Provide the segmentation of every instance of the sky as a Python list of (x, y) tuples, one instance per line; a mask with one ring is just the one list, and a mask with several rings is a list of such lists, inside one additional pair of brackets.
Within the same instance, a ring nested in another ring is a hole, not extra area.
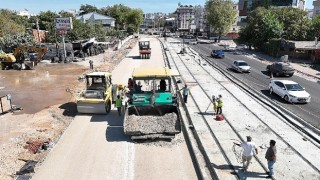
[[(156, 12), (171, 13), (175, 11), (178, 6), (179, 1), (183, 5), (204, 5), (207, 0), (0, 0), (1, 4), (1, 8), (13, 10), (18, 11), (26, 9), (31, 13), (38, 13), (42, 11), (46, 11), (50, 10), (56, 12), (63, 10), (75, 9), (79, 9), (82, 4), (87, 4), (97, 6), (95, 7), (100, 8), (117, 4), (122, 4), (127, 6), (131, 8), (138, 8), (142, 9), (144, 13), (151, 13)], [(306, 7), (308, 9), (313, 9), (312, 4), (313, 0), (307, 0)], [(233, 0), (236, 2), (238, 0)]]

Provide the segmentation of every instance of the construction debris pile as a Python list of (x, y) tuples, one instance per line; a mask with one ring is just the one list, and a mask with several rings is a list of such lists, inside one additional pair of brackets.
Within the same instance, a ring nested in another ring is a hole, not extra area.
[(165, 133), (172, 134), (179, 133), (180, 131), (179, 127), (180, 125), (178, 119), (178, 117), (176, 113), (169, 113), (162, 116), (141, 116), (131, 115), (127, 117), (126, 122), (124, 126), (125, 131), (130, 132), (132, 136), (133, 135), (150, 134), (161, 134)]
[(92, 39), (83, 41), (73, 42), (72, 44), (74, 53), (74, 57), (78, 57), (80, 58), (97, 55), (105, 52), (105, 49), (108, 48), (108, 43), (102, 43), (96, 42), (94, 38)]
[(115, 46), (115, 42), (99, 42), (94, 39), (96, 38), (92, 38), (88, 40), (80, 40), (75, 42), (69, 43), (66, 44), (66, 58), (64, 58), (64, 54), (63, 45), (61, 44), (56, 44), (55, 46), (51, 45), (50, 49), (49, 47), (51, 53), (50, 58), (52, 63), (59, 62), (59, 63), (65, 61), (63, 62), (79, 61), (79, 57), (82, 60), (87, 57), (93, 56), (104, 53), (107, 48)]
[(35, 154), (41, 151), (42, 150), (47, 150), (48, 148), (52, 148), (52, 143), (50, 138), (47, 140), (39, 140), (41, 139), (27, 141), (26, 144), (28, 144), (24, 146), (24, 148), (29, 150), (31, 153)]

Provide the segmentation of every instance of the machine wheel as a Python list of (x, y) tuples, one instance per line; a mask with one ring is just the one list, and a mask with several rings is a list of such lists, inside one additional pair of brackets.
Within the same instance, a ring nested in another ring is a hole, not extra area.
[(287, 95), (285, 95), (284, 98), (285, 101), (289, 102), (289, 99)]
[(108, 100), (105, 107), (106, 109), (106, 114), (110, 113), (111, 109), (111, 102), (112, 101)]
[(276, 72), (276, 76), (279, 77), (280, 75), (280, 73), (278, 72)]
[(17, 63), (14, 63), (12, 66), (14, 70), (21, 70), (22, 67), (21, 64)]

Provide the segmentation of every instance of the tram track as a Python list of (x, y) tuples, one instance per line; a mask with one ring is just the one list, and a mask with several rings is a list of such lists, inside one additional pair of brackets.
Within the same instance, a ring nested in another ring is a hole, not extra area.
[[(190, 57), (186, 62), (186, 58), (182, 59), (181, 55), (176, 55), (179, 57), (170, 57), (176, 60), (172, 62), (176, 67), (180, 67), (178, 69), (179, 73), (183, 65), (187, 71), (188, 75), (192, 77), (194, 86), (198, 86), (205, 98), (206, 97), (209, 102), (211, 101), (211, 97), (208, 91), (208, 87), (204, 86), (203, 79), (198, 79), (204, 76), (199, 74), (199, 69), (195, 70), (192, 68), (187, 67), (190, 66), (194, 66), (198, 63), (190, 63)], [(243, 102), (242, 104), (240, 99), (231, 93), (227, 88), (224, 89), (234, 98), (244, 107), (245, 107), (247, 111), (251, 113), (263, 126), (274, 134), (302, 159), (306, 162), (316, 171), (320, 173), (319, 169), (315, 166), (307, 159), (297, 150), (293, 147), (285, 139), (268, 125), (268, 123), (261, 119), (257, 113), (252, 111)], [(222, 154), (229, 167), (234, 172), (231, 174), (235, 174), (235, 178), (238, 179), (244, 174), (242, 173), (239, 174), (238, 168), (233, 164), (231, 159), (230, 159), (225, 147), (220, 143), (219, 138), (215, 135), (215, 131), (211, 127), (210, 123), (207, 116), (203, 114), (200, 114), (202, 120), (203, 120), (211, 134), (212, 138)], [(197, 65), (201, 70), (201, 71), (206, 73), (206, 77), (210, 78), (205, 80), (209, 81), (216, 81), (212, 74), (208, 68), (208, 66), (203, 66), (200, 59), (200, 63)], [(233, 131), (235, 137), (241, 141), (245, 141), (244, 140), (241, 135), (238, 131), (232, 124), (228, 118), (226, 118), (226, 122)], [(201, 106), (197, 100), (198, 95), (194, 95), (193, 93), (190, 93), (190, 96), (193, 101), (199, 112), (203, 112)], [(209, 60), (201, 56), (203, 62), (204, 60), (205, 64), (209, 64), (210, 68), (217, 69)], [(267, 169), (261, 161), (256, 155), (255, 159), (264, 171), (267, 171)], [(174, 47), (169, 47), (170, 55), (174, 54), (178, 54)], [(218, 175), (217, 169), (213, 168), (212, 173)], [(225, 81), (217, 82), (222, 86), (224, 86)], [(230, 76), (226, 78), (231, 82), (234, 82), (234, 80), (230, 80)], [(191, 61), (195, 61), (195, 59), (191, 60)], [(223, 71), (222, 74), (226, 74)], [(236, 84), (240, 84), (237, 81)], [(186, 71), (183, 72), (186, 74)], [(220, 71), (222, 69), (218, 69)]]

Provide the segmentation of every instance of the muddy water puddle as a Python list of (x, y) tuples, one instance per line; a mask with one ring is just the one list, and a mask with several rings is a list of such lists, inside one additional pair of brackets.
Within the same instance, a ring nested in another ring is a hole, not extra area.
[(50, 106), (59, 104), (63, 104), (71, 101), (72, 97), (70, 93), (66, 92), (66, 88), (75, 88), (79, 83), (78, 76), (84, 73), (88, 69), (83, 66), (71, 63), (67, 64), (59, 64), (41, 63), (33, 70), (26, 70), (18, 71), (14, 70), (0, 71), (0, 96), (4, 95), (11, 94), (12, 100), (12, 104), (22, 108), (23, 110), (17, 113), (18, 114), (24, 113), (28, 114), (32, 114), (42, 110)]

